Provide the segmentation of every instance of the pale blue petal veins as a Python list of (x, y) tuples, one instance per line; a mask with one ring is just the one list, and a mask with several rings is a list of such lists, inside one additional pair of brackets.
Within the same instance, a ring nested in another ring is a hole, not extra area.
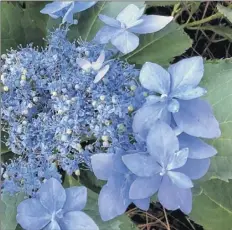
[(157, 121), (157, 123), (151, 127), (151, 128), (148, 134), (146, 142), (147, 144), (147, 148), (150, 155), (152, 156), (164, 167), (167, 165), (170, 157), (173, 153), (174, 152), (179, 150), (179, 143), (177, 138), (174, 132), (169, 125), (161, 121)]
[(121, 28), (121, 23), (117, 20), (116, 20), (113, 18), (109, 17), (105, 15), (99, 14), (99, 19), (107, 25), (112, 27)]
[(125, 30), (124, 31), (111, 38), (111, 42), (118, 50), (124, 54), (130, 53), (131, 52), (137, 48), (139, 44), (139, 39), (136, 35)]
[(49, 224), (44, 227), (43, 230), (61, 230), (61, 229), (58, 223), (56, 222), (58, 221), (52, 220)]
[(46, 226), (50, 221), (51, 219), (51, 215), (49, 214), (47, 209), (41, 205), (40, 201), (36, 199), (28, 199), (23, 201), (18, 205), (17, 210), (17, 215), (16, 217), (17, 221), (22, 227), (23, 228), (27, 230), (31, 229), (31, 227), (32, 225), (34, 230), (39, 230)]
[(170, 156), (168, 165), (167, 166), (167, 170), (170, 170), (179, 168), (183, 166), (186, 162), (188, 157), (189, 151), (189, 149), (188, 148), (184, 148), (179, 151), (175, 152)]
[[(61, 229), (64, 230), (70, 230), (76, 228), (74, 229), (83, 230), (88, 230), (86, 229), (93, 230), (99, 230), (98, 226), (96, 224), (88, 215), (81, 211), (73, 211), (75, 212), (70, 212), (66, 213), (60, 222)], [(56, 230), (55, 228), (54, 230)]]
[(143, 87), (151, 91), (162, 94), (166, 94), (166, 96), (169, 92), (170, 86), (170, 76), (168, 72), (163, 68), (160, 65), (149, 62), (146, 62), (141, 69), (139, 78), (141, 83)]
[(193, 184), (189, 177), (182, 173), (173, 171), (168, 171), (167, 174), (173, 183), (174, 184), (178, 187), (184, 189), (192, 188), (193, 186)]
[(150, 198), (147, 198), (143, 199), (133, 200), (133, 202), (136, 206), (142, 210), (147, 211), (149, 209), (150, 205)]
[(180, 147), (181, 148), (186, 148), (186, 146), (189, 150), (189, 154), (188, 157), (194, 159), (203, 159), (211, 157), (217, 154), (217, 150), (213, 147), (209, 145), (200, 139), (189, 135), (184, 133), (183, 133), (178, 136)]
[(103, 78), (109, 70), (110, 66), (108, 65), (105, 66), (100, 70), (99, 71), (95, 77), (94, 82), (94, 83), (98, 83), (99, 81), (103, 79)]
[(186, 101), (182, 100), (180, 102), (180, 107), (179, 112), (173, 114), (175, 122), (176, 122), (177, 126), (181, 129), (186, 133), (193, 136), (205, 138), (215, 138), (220, 137), (221, 133), (218, 122), (214, 116), (213, 113), (211, 106), (205, 101), (199, 99), (195, 99), (193, 100)]
[(42, 205), (50, 211), (50, 213), (53, 213), (63, 208), (63, 206), (66, 200), (66, 195), (65, 190), (62, 186), (59, 181), (53, 178), (52, 178), (48, 180), (43, 184), (41, 186), (39, 192), (39, 198)]
[(180, 208), (183, 213), (188, 214), (191, 212), (192, 206), (192, 194), (191, 189), (183, 189), (179, 188), (175, 185), (172, 182), (167, 176), (165, 176), (162, 181), (158, 194), (158, 198), (160, 202), (166, 209), (171, 210), (175, 210), (179, 208)]
[(156, 15), (144, 15), (140, 18), (144, 21), (142, 23), (129, 29), (129, 31), (134, 32), (132, 33), (142, 34), (153, 33), (158, 31), (162, 29), (173, 20), (173, 17), (160, 16)]
[(97, 33), (94, 39), (94, 41), (95, 41), (101, 44), (105, 44), (109, 42), (112, 38), (116, 36), (122, 32), (122, 29), (117, 29), (113, 27), (107, 26), (103, 26)]
[(145, 105), (137, 111), (133, 119), (133, 123), (132, 125), (133, 131), (140, 139), (145, 140), (150, 129), (156, 122), (158, 119), (162, 119), (165, 122), (169, 124), (171, 119), (171, 113), (168, 112), (166, 103), (164, 102), (159, 102), (148, 106), (146, 105)]
[(144, 199), (150, 197), (155, 194), (158, 190), (160, 186), (162, 177), (158, 174), (152, 177), (140, 177), (136, 178), (134, 182), (131, 185), (129, 193), (129, 197), (132, 199)]
[(87, 188), (83, 186), (78, 186), (80, 187), (73, 187), (67, 188), (65, 189), (66, 195), (66, 201), (63, 207), (64, 212), (76, 211), (80, 211), (81, 210), (85, 207), (87, 200)]
[(111, 175), (112, 175), (113, 163), (113, 154), (103, 153), (99, 153), (94, 155), (91, 157), (91, 163), (93, 170), (94, 173), (97, 178), (101, 180), (108, 180)]
[(171, 76), (172, 82), (171, 80), (172, 84), (171, 87), (172, 91), (184, 89), (186, 86), (190, 86), (193, 88), (197, 86), (201, 80), (203, 76), (204, 71), (203, 58), (199, 56), (200, 57), (193, 57), (184, 59), (172, 65), (168, 68), (168, 70)]
[(179, 100), (173, 99), (172, 100), (168, 102), (168, 111), (172, 113), (175, 113), (179, 111), (180, 105), (178, 101)]
[(188, 88), (181, 90), (183, 89), (176, 91), (172, 92), (172, 97), (173, 97), (184, 100), (189, 100), (197, 98), (205, 95), (208, 92), (205, 89), (200, 87), (192, 88), (186, 87)]
[(204, 176), (207, 172), (210, 166), (210, 160), (209, 158), (203, 159), (191, 159), (189, 158), (186, 163), (183, 167), (177, 169), (177, 171), (182, 173), (189, 177), (189, 178), (194, 180), (199, 179)]
[(129, 5), (120, 12), (116, 18), (116, 19), (122, 23), (124, 23), (126, 25), (130, 24), (130, 23), (135, 21), (140, 18), (143, 12), (143, 11), (140, 10), (136, 5), (132, 4)]
[(151, 156), (147, 155), (144, 154), (144, 155), (137, 153), (133, 154), (128, 154), (123, 156), (122, 159), (124, 163), (131, 172), (138, 176), (143, 177), (148, 177), (153, 176), (161, 171), (161, 168)]

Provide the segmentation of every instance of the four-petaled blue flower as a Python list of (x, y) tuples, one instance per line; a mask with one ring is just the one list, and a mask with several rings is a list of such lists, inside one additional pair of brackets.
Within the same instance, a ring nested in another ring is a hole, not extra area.
[[(124, 163), (132, 172), (139, 177), (131, 184), (129, 195), (131, 199), (144, 199), (154, 195), (158, 190), (158, 198), (161, 204), (166, 208), (170, 210), (175, 210), (179, 208), (185, 213), (190, 213), (192, 206), (192, 198), (191, 187), (193, 187), (191, 179), (198, 179), (203, 176), (207, 172), (210, 162), (208, 157), (215, 155), (216, 153), (215, 149), (194, 137), (189, 136), (184, 134), (180, 139), (180, 146), (174, 131), (168, 125), (160, 121), (158, 121), (151, 129), (148, 134), (146, 142), (149, 154), (134, 154), (126, 155), (122, 157)], [(189, 144), (190, 148), (186, 148)], [(180, 147), (184, 147), (180, 151)]]
[(133, 127), (134, 133), (138, 135), (141, 139), (145, 140), (150, 127), (155, 123), (158, 118), (170, 124), (172, 117), (176, 124), (181, 131), (193, 136), (207, 138), (214, 138), (219, 137), (221, 133), (220, 130), (219, 125), (213, 114), (211, 107), (207, 102), (199, 99), (199, 97), (205, 94), (206, 90), (197, 86), (203, 76), (204, 69), (202, 57), (193, 57), (182, 60), (177, 63), (170, 66), (167, 71), (160, 66), (156, 64), (148, 62), (143, 65), (140, 74), (140, 81), (143, 87), (157, 94), (148, 96), (147, 100), (143, 107), (137, 111), (133, 121)]
[(106, 44), (110, 41), (116, 48), (124, 54), (131, 52), (137, 48), (139, 44), (139, 38), (136, 34), (142, 34), (153, 33), (158, 31), (165, 27), (168, 23), (172, 21), (173, 17), (160, 16), (156, 15), (143, 15), (145, 7), (139, 9), (135, 4), (130, 4), (124, 9), (119, 13), (116, 19), (109, 17), (105, 15), (99, 15), (100, 20), (107, 24), (96, 34), (95, 40), (102, 44)]
[(69, 230), (74, 228), (80, 230), (84, 230), (89, 229), (94, 230), (98, 230), (99, 228), (91, 218), (83, 212), (79, 210), (81, 210), (85, 207), (87, 200), (87, 190), (84, 186), (76, 187), (72, 187), (65, 189), (62, 186), (55, 178), (51, 178), (42, 185), (39, 191), (39, 198), (37, 199), (34, 198), (25, 200), (20, 203), (17, 209), (17, 214), (16, 218), (18, 223), (26, 230), (41, 230), (39, 229), (48, 230)]
[(126, 152), (120, 149), (116, 149), (116, 153), (102, 153), (96, 154), (92, 156), (91, 161), (94, 173), (97, 178), (101, 180), (107, 180), (107, 184), (103, 186), (100, 193), (98, 202), (99, 206), (99, 210), (102, 220), (106, 221), (115, 218), (115, 217), (124, 213), (129, 205), (133, 202), (136, 206), (143, 210), (148, 210), (150, 202), (150, 198), (148, 197), (144, 199), (129, 199), (129, 190), (131, 185), (136, 177), (134, 174), (127, 169), (122, 160), (122, 156), (126, 154)]
[(70, 1), (63, 2), (55, 1), (55, 2), (47, 4), (44, 9), (43, 8), (40, 12), (44, 14), (48, 14), (51, 17), (55, 19), (62, 17), (62, 23), (69, 22), (67, 23), (73, 24), (77, 24), (77, 20), (74, 20), (73, 18), (73, 14), (79, 12), (83, 11), (91, 7), (97, 3), (94, 1), (88, 2)]
[(93, 72), (93, 74), (96, 74), (94, 81), (94, 83), (98, 83), (106, 74), (109, 70), (110, 66), (108, 65), (104, 65), (105, 57), (105, 52), (102, 50), (97, 60), (96, 61), (91, 63), (89, 60), (81, 58), (77, 58), (76, 62), (81, 68), (87, 72)]

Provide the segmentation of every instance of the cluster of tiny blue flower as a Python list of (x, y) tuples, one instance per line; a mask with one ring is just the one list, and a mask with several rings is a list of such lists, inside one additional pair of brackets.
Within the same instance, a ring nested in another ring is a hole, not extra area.
[[(203, 58), (199, 57), (188, 58), (170, 66), (167, 71), (155, 63), (146, 62), (140, 71), (127, 63), (115, 58), (117, 51), (103, 46), (110, 41), (117, 50), (124, 54), (131, 52), (139, 45), (139, 39), (136, 34), (152, 33), (164, 28), (173, 18), (154, 15), (143, 16), (143, 10), (132, 4), (127, 7), (114, 19), (104, 15), (98, 16), (106, 25), (97, 34), (93, 42), (69, 42), (66, 37), (68, 27), (59, 28), (49, 35), (47, 48), (40, 51), (29, 46), (2, 56), (1, 80), (3, 84), (2, 107), (2, 119), (7, 123), (6, 128), (9, 134), (6, 144), (14, 153), (21, 155), (19, 159), (6, 165), (5, 179), (3, 189), (12, 193), (22, 189), (32, 197), (40, 187), (43, 180), (52, 177), (61, 180), (57, 169), (61, 168), (70, 174), (78, 170), (79, 163), (86, 163), (98, 179), (108, 181), (101, 190), (99, 197), (99, 209), (102, 219), (106, 221), (124, 213), (131, 202), (145, 211), (149, 208), (150, 199), (158, 190), (158, 199), (163, 206), (171, 211), (179, 208), (187, 215), (191, 210), (193, 181), (205, 175), (210, 165), (210, 158), (217, 153), (215, 149), (198, 138), (216, 138), (220, 136), (220, 128), (209, 104), (198, 98), (206, 94), (206, 90), (198, 86), (204, 74)], [(62, 16), (63, 22), (74, 23), (75, 3), (49, 3), (42, 12), (50, 15), (55, 18)], [(91, 3), (83, 9), (90, 7), (96, 3)], [(48, 225), (50, 219), (45, 221)]]

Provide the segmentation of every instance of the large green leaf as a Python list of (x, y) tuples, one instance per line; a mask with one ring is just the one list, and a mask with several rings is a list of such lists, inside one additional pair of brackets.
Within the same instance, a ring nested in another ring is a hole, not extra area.
[[(138, 230), (138, 229), (132, 221), (125, 214), (106, 222), (102, 221), (98, 210), (98, 194), (88, 189), (88, 199), (87, 204), (84, 210), (83, 211), (88, 214), (91, 218), (93, 218), (96, 223), (99, 227), (100, 230)], [(72, 177), (66, 175), (64, 183), (65, 188), (66, 187), (75, 186), (79, 186), (80, 182)]]
[(191, 47), (192, 43), (191, 39), (188, 36), (184, 31), (181, 26), (174, 22), (168, 24), (165, 28), (160, 31), (156, 33), (144, 35), (140, 36), (140, 44), (138, 48), (124, 57), (129, 63), (143, 64), (148, 61), (157, 63), (163, 65), (168, 65), (170, 61), (172, 61), (175, 56), (178, 56), (185, 52), (187, 49)]
[(232, 9), (228, 7), (223, 6), (220, 4), (218, 4), (217, 7), (218, 11), (221, 13), (232, 23)]
[(15, 230), (17, 225), (16, 219), (17, 209), (18, 204), (23, 200), (24, 200), (24, 194), (20, 193), (13, 196), (12, 196), (7, 193), (3, 193), (2, 195), (1, 193), (1, 199), (0, 204), (1, 208), (0, 212), (1, 216), (1, 230)]
[(42, 15), (40, 12), (44, 5), (44, 3), (42, 2), (36, 4), (26, 3), (26, 8), (24, 9), (18, 5), (14, 5), (10, 3), (5, 2), (1, 2), (1, 35), (2, 33), (1, 42), (1, 52), (5, 53), (4, 52), (11, 47), (15, 48), (21, 44), (24, 46), (29, 43), (33, 42), (36, 45), (43, 45), (44, 41), (43, 39), (46, 35), (46, 22), (48, 17), (46, 15)]
[(201, 85), (206, 88), (208, 92), (206, 96), (206, 100), (209, 101), (213, 108), (216, 117), (220, 124), (220, 127), (222, 132), (221, 136), (217, 139), (209, 141), (218, 151), (218, 154), (212, 158), (211, 163), (210, 169), (206, 176), (207, 179), (214, 178), (218, 178), (227, 181), (228, 179), (232, 179), (232, 115), (232, 95), (231, 91), (232, 85), (232, 59), (227, 59), (225, 60), (220, 60), (210, 61), (206, 62), (205, 67), (205, 73)]
[(201, 195), (194, 197), (193, 202), (193, 209), (189, 217), (199, 224), (203, 226), (205, 230), (232, 230), (232, 181), (226, 182), (216, 179), (205, 182), (202, 186), (202, 191)]

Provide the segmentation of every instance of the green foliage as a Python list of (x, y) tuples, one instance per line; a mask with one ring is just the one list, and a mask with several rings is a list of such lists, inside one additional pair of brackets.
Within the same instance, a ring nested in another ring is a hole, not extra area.
[(13, 4), (5, 2), (1, 2), (1, 34), (2, 34), (1, 41), (1, 52), (4, 53), (8, 49), (12, 47), (15, 48), (20, 44), (24, 46), (29, 43), (33, 42), (34, 45), (41, 45), (45, 44), (43, 39), (46, 35), (46, 22), (48, 17), (46, 15), (42, 15), (39, 11), (43, 8), (44, 4), (43, 2), (37, 3), (38, 4), (25, 3), (25, 9), (21, 7), (17, 4)]
[(7, 193), (2, 193), (1, 196), (0, 207), (1, 207), (0, 211), (1, 217), (1, 230), (15, 230), (17, 225), (16, 219), (17, 207), (19, 203), (23, 200), (24, 200), (24, 194), (20, 193), (16, 195), (12, 196), (11, 196)]
[(223, 6), (220, 4), (218, 4), (217, 7), (218, 11), (222, 14), (232, 23), (232, 9), (228, 7)]
[(172, 61), (174, 57), (180, 55), (186, 51), (187, 49), (191, 47), (192, 43), (191, 39), (188, 36), (184, 31), (183, 28), (176, 23), (172, 22), (163, 29), (161, 31), (151, 34), (144, 35), (140, 36), (140, 44), (138, 48), (124, 57), (126, 61), (142, 65), (146, 62), (153, 62), (162, 65), (168, 65), (170, 61)]
[(192, 219), (199, 224), (203, 226), (205, 230), (231, 230), (232, 222), (232, 181), (226, 182), (216, 179), (205, 182), (201, 185), (202, 189), (201, 195), (194, 197), (193, 204), (193, 209), (190, 215), (191, 219)]
[(171, 6), (179, 3), (179, 1), (148, 1), (145, 3), (149, 6), (155, 6), (153, 7), (160, 6)]
[(209, 141), (218, 151), (218, 154), (212, 158), (211, 163), (210, 169), (206, 176), (207, 179), (218, 178), (227, 181), (228, 179), (232, 179), (232, 131), (232, 114), (231, 110), (232, 106), (232, 96), (231, 92), (232, 82), (232, 59), (227, 59), (225, 60), (220, 60), (210, 61), (206, 62), (205, 67), (205, 73), (201, 85), (207, 89), (206, 100), (209, 101), (213, 108), (216, 117), (220, 124), (220, 127), (222, 132), (221, 136), (217, 139)]
[[(113, 220), (105, 222), (102, 221), (98, 210), (98, 194), (88, 189), (88, 199), (87, 204), (84, 210), (83, 211), (88, 214), (91, 218), (93, 218), (96, 223), (99, 227), (100, 230), (127, 230), (136, 230), (138, 229), (125, 214), (113, 219)], [(69, 176), (66, 175), (64, 183), (64, 187), (77, 186), (81, 185), (79, 181), (74, 179), (73, 177)]]

